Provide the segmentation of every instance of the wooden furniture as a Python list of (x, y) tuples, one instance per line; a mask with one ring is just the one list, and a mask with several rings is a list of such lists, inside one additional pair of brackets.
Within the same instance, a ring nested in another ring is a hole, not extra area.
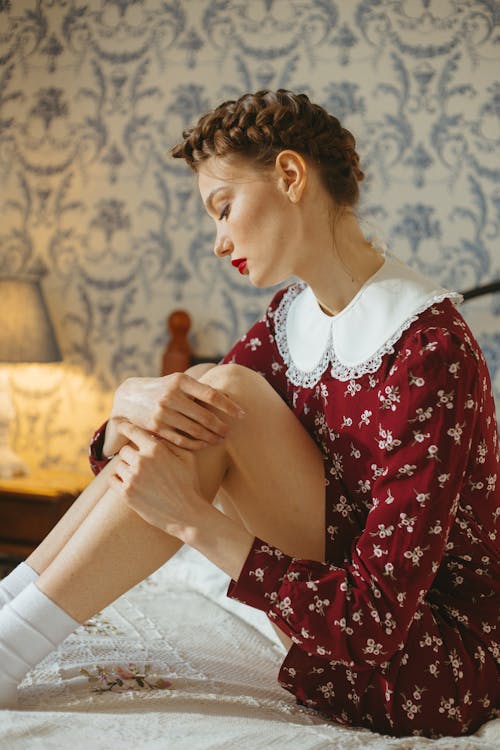
[(183, 372), (192, 365), (208, 362), (218, 363), (223, 355), (208, 356), (202, 357), (195, 356), (188, 339), (189, 332), (191, 325), (191, 317), (187, 311), (180, 309), (172, 312), (167, 319), (167, 330), (169, 333), (169, 338), (162, 355), (161, 366), (161, 375), (163, 376), (177, 372)]
[(169, 332), (169, 339), (162, 357), (161, 375), (167, 375), (176, 372), (183, 372), (190, 366), (192, 357), (192, 351), (188, 339), (188, 335), (191, 324), (191, 319), (188, 313), (183, 310), (176, 310), (171, 313), (167, 320), (167, 329)]
[(28, 556), (49, 532), (67, 510), (86, 485), (91, 481), (92, 475), (89, 469), (88, 475), (76, 472), (41, 471), (29, 476), (0, 480), (0, 558), (4, 573), (10, 567)]

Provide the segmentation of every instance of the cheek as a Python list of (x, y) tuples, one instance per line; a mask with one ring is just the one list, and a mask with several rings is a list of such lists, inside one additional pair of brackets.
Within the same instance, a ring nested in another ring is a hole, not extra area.
[(277, 206), (271, 220), (272, 231), (273, 237), (275, 242), (280, 244), (284, 253), (288, 251), (297, 241), (297, 227), (295, 226), (294, 217), (290, 215), (290, 211), (284, 210), (282, 206)]
[(267, 238), (275, 240), (287, 235), (287, 229), (286, 216), (281, 205), (276, 203), (271, 203), (265, 207), (259, 217), (255, 217), (255, 225), (262, 228), (266, 232)]

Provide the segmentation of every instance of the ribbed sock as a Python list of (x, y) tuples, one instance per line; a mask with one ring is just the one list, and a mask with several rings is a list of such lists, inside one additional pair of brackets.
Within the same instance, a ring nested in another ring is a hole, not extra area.
[(22, 561), (15, 569), (4, 578), (0, 580), (0, 610), (6, 604), (12, 600), (31, 583), (33, 583), (39, 578), (39, 574), (34, 571), (31, 567)]
[(15, 707), (17, 700), (17, 687), (27, 673), (60, 644), (72, 632), (80, 625), (36, 587), (35, 583), (31, 583), (14, 599), (3, 607), (0, 613), (0, 707)]

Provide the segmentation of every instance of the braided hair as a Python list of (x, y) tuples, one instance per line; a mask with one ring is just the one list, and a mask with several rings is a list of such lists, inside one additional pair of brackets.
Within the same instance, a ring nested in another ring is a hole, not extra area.
[(239, 156), (252, 161), (255, 166), (264, 168), (273, 166), (278, 153), (285, 149), (291, 149), (310, 159), (317, 167), (325, 188), (339, 206), (355, 206), (359, 197), (359, 184), (365, 177), (360, 168), (353, 135), (340, 124), (339, 120), (320, 106), (311, 102), (306, 94), (296, 94), (283, 89), (275, 91), (266, 90), (246, 94), (235, 100), (226, 101), (200, 118), (197, 124), (183, 132), (183, 141), (172, 148), (171, 155), (175, 158), (183, 158), (195, 172), (200, 164), (212, 156), (224, 157)]

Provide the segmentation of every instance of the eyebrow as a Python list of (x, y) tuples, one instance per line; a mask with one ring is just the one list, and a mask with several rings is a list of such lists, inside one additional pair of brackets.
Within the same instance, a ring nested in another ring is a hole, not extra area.
[(206, 208), (210, 211), (213, 207), (213, 198), (216, 193), (226, 188), (223, 185), (218, 187), (214, 188), (209, 194), (206, 200), (205, 199), (205, 204)]

